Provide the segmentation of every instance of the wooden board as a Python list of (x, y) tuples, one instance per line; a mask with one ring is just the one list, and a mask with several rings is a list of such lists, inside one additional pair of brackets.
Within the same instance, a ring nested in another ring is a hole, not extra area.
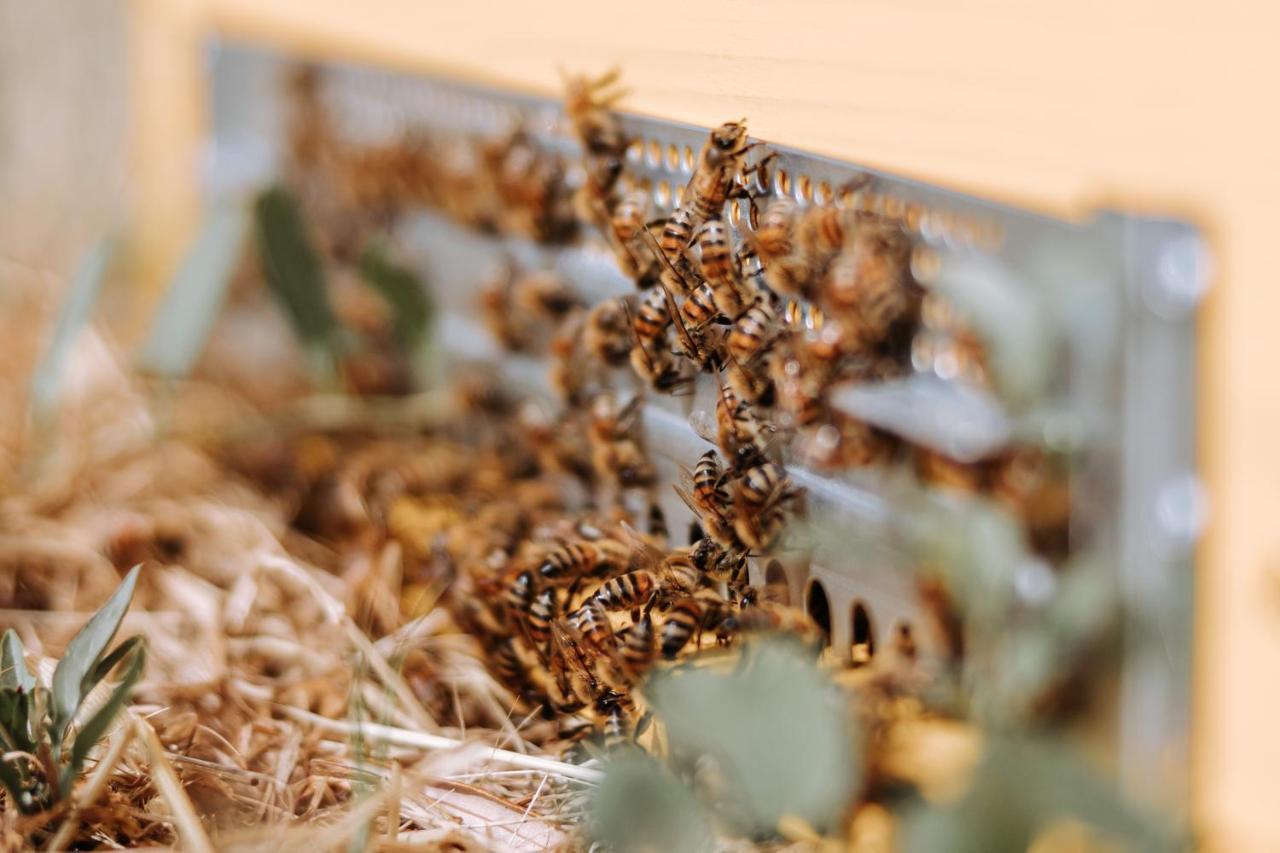
[(615, 7), (565, 0), (529, 4), (498, 0), (432, 5), (410, 0), (134, 0), (137, 210), (148, 241), (142, 256), (151, 280), (163, 277), (196, 216), (204, 39), (212, 32), (254, 39), (321, 56), (359, 59), (551, 92), (559, 86), (559, 70), (623, 68), (632, 92), (627, 108), (706, 125), (747, 115), (753, 134), (1067, 216), (1104, 204), (1191, 217), (1207, 232), (1215, 251), (1217, 276), (1202, 322), (1199, 433), (1213, 516), (1199, 563), (1194, 751), (1194, 780), (1199, 821), (1214, 846), (1236, 850), (1280, 848), (1280, 822), (1272, 813), (1271, 770), (1280, 766), (1280, 728), (1273, 724), (1280, 688), (1280, 491), (1280, 356), (1271, 326), (1280, 315), (1280, 240), (1271, 234), (1280, 188), (1279, 52), (1274, 50), (1276, 13), (1238, 0), (1206, 6), (1183, 0), (1029, 4), (1020, 0), (852, 2), (654, 2)]

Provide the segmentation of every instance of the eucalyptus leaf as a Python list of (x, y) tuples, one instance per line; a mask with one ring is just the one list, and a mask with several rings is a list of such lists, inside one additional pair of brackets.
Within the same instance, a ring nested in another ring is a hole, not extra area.
[(136, 648), (146, 642), (142, 636), (133, 636), (123, 641), (109, 654), (100, 658), (87, 678), (82, 691), (86, 697), (113, 668)]
[(70, 642), (54, 673), (52, 687), (52, 714), (56, 739), (59, 743), (84, 697), (92, 686), (91, 682), (98, 660), (114, 637), (131, 602), (140, 566), (135, 566), (106, 603), (81, 629)]
[(381, 296), (393, 313), (395, 332), (398, 339), (406, 347), (415, 348), (423, 342), (433, 320), (434, 306), (425, 285), (414, 270), (394, 260), (384, 243), (374, 242), (365, 247), (361, 255), (359, 267), (361, 278)]
[(162, 376), (181, 378), (189, 374), (203, 350), (243, 251), (249, 223), (247, 212), (240, 203), (227, 202), (214, 207), (207, 215), (201, 229), (154, 316), (148, 337), (139, 356), (139, 363), (143, 370)]
[(71, 281), (66, 299), (61, 308), (52, 338), (34, 373), (32, 380), (32, 399), (37, 418), (46, 418), (52, 413), (71, 352), (83, 329), (88, 323), (104, 282), (113, 250), (111, 242), (104, 239), (94, 246), (80, 265)]
[(590, 835), (615, 851), (671, 851), (675, 853), (691, 853), (711, 849), (713, 836), (710, 819), (693, 794), (675, 775), (647, 755), (633, 753), (619, 756), (609, 762), (605, 778), (592, 797)]
[(127, 648), (128, 662), (120, 680), (106, 701), (83, 725), (75, 736), (69, 761), (62, 768), (60, 778), (60, 790), (69, 792), (89, 752), (105, 733), (112, 722), (124, 706), (133, 688), (141, 676), (145, 662), (146, 645), (138, 636), (123, 644), (120, 648)]
[(722, 815), (752, 833), (773, 833), (783, 815), (795, 815), (821, 831), (836, 825), (859, 782), (859, 751), (848, 716), (847, 702), (799, 644), (781, 640), (762, 640), (749, 649), (744, 666), (728, 674), (702, 668), (669, 671), (654, 678), (645, 691), (667, 731), (674, 755), (708, 756), (722, 773), (726, 794)]
[(7, 629), (4, 634), (0, 649), (0, 689), (14, 689), (24, 691), (32, 689), (37, 681), (29, 672), (26, 665), (24, 650), (20, 638), (13, 629)]
[(1052, 822), (1071, 816), (1105, 836), (1125, 842), (1128, 849), (1157, 851), (1176, 848), (1177, 836), (1132, 806), (1112, 784), (1082, 761), (1076, 753), (1063, 743), (1027, 738), (992, 739), (966, 795), (951, 807), (913, 807), (903, 816), (901, 838), (904, 852), (947, 850), (956, 853), (1000, 853), (1026, 850), (1037, 834)]
[(263, 192), (254, 204), (254, 221), (257, 246), (263, 273), (270, 289), (282, 306), (301, 341), (310, 349), (326, 350), (336, 345), (338, 338), (338, 323), (329, 301), (321, 262), (307, 235), (302, 213), (294, 196), (282, 187), (274, 187)]

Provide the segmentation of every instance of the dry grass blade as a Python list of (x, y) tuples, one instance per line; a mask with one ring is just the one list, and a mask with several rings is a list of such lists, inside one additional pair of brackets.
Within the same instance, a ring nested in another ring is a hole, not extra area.
[[(456, 750), (470, 745), (465, 741), (373, 723), (352, 724), (346, 721), (329, 719), (295, 707), (277, 706), (278, 710), (286, 716), (297, 721), (310, 724), (322, 729), (347, 736), (358, 734), (365, 739), (396, 746), (413, 747), (425, 750)], [(493, 747), (486, 755), (492, 762), (518, 768), (542, 771), (552, 775), (589, 783), (598, 783), (605, 777), (601, 770)]]
[(83, 810), (95, 803), (105, 789), (123, 754), (133, 737), (133, 727), (127, 724), (119, 726), (107, 750), (86, 782), (78, 792), (70, 812), (46, 847), (49, 851), (65, 849), (79, 825), (80, 815)]
[(342, 604), (334, 599), (303, 567), (289, 560), (273, 555), (265, 555), (260, 564), (266, 568), (283, 573), (296, 580), (315, 596), (331, 621), (341, 626), (351, 643), (365, 659), (375, 674), (396, 696), (405, 712), (411, 715), (418, 725), (430, 732), (439, 732), (439, 726), (428, 710), (424, 707), (401, 677), (392, 668), (370, 640), (351, 620)]
[(175, 828), (186, 850), (212, 853), (214, 848), (160, 741), (151, 725), (144, 719), (131, 713), (135, 734), (139, 737), (150, 760), (153, 782), (170, 807)]

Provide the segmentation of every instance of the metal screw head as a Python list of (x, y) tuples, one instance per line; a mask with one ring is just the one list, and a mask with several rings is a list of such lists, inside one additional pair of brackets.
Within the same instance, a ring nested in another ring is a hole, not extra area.
[(1177, 551), (1183, 551), (1193, 546), (1201, 535), (1207, 522), (1209, 510), (1207, 494), (1199, 478), (1192, 472), (1184, 472), (1167, 478), (1158, 489), (1155, 497), (1154, 512), (1156, 527), (1161, 543)]
[(1165, 243), (1160, 249), (1156, 261), (1155, 275), (1144, 293), (1144, 299), (1150, 309), (1160, 317), (1171, 320), (1181, 318), (1195, 309), (1207, 293), (1211, 276), (1212, 260), (1206, 247), (1196, 234), (1187, 233)]

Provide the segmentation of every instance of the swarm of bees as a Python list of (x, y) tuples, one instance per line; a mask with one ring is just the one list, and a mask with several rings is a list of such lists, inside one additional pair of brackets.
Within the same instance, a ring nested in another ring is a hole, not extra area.
[[(804, 496), (786, 471), (793, 464), (829, 471), (905, 462), (924, 482), (991, 495), (1022, 514), (1037, 548), (1055, 554), (1063, 552), (1070, 504), (1063, 475), (1037, 450), (1013, 450), (980, 462), (957, 462), (864, 423), (828, 403), (834, 388), (927, 372), (980, 384), (989, 382), (981, 340), (939, 299), (912, 277), (913, 236), (902, 220), (853, 203), (870, 179), (857, 177), (820, 202), (805, 205), (770, 190), (776, 156), (748, 136), (745, 120), (726, 122), (708, 133), (670, 210), (656, 209), (648, 183), (629, 169), (628, 151), (637, 143), (613, 109), (622, 94), (615, 73), (567, 79), (564, 114), (580, 153), (576, 161), (545, 145), (518, 122), (498, 134), (479, 136), (412, 133), (384, 146), (342, 146), (317, 127), (315, 89), (299, 84), (304, 116), (294, 133), (295, 164), (308, 173), (331, 173), (343, 208), (371, 211), (367, 219), (334, 217), (329, 230), (369, 229), (416, 205), (429, 205), (478, 230), (544, 243), (562, 243), (595, 232), (636, 290), (591, 304), (554, 272), (507, 263), (478, 289), (478, 308), (493, 338), (507, 351), (545, 356), (559, 412), (524, 404), (489, 383), (462, 385), (467, 407), (496, 427), (488, 440), (492, 472), (479, 465), (450, 485), (458, 511), (475, 515), (475, 523), (446, 530), (392, 530), (450, 578), (447, 600), (461, 624), (481, 639), (494, 673), (527, 702), (614, 745), (634, 741), (643, 724), (642, 704), (633, 689), (654, 665), (758, 631), (785, 631), (819, 647), (823, 632), (803, 611), (780, 604), (748, 583), (748, 561), (778, 547), (791, 516), (804, 510)], [(714, 414), (693, 424), (712, 445), (674, 486), (693, 518), (687, 544), (673, 547), (658, 497), (662, 485), (640, 428), (646, 394), (690, 394), (700, 384), (714, 388)], [(360, 237), (334, 239), (334, 255)]]

